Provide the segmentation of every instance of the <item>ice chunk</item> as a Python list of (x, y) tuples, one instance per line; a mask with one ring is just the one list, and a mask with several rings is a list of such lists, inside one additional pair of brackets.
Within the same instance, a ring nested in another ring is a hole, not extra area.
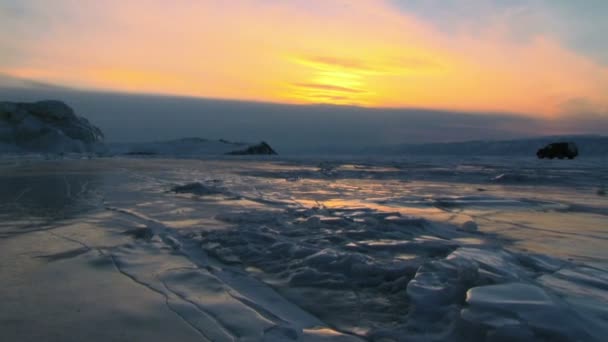
[(516, 256), (522, 265), (531, 269), (537, 272), (554, 272), (558, 270), (566, 264), (561, 260), (544, 255), (534, 254), (520, 254)]
[(494, 250), (474, 248), (459, 248), (447, 257), (449, 259), (458, 258), (462, 258), (473, 261), (479, 265), (479, 274), (488, 282), (503, 282), (517, 280), (529, 275), (529, 272), (520, 265), (516, 257), (512, 254), (504, 250)]
[(532, 284), (518, 283), (505, 283), (505, 284), (482, 286), (473, 288), (468, 291), (466, 301), (468, 307), (461, 312), (461, 316), (464, 320), (482, 325), (488, 328), (509, 328), (513, 330), (527, 330), (529, 326), (538, 338), (543, 337), (558, 340), (588, 340), (588, 336), (580, 326), (578, 319), (569, 309), (565, 307), (541, 288)]
[(409, 282), (407, 289), (407, 293), (410, 299), (416, 306), (420, 310), (435, 310), (437, 306), (448, 305), (463, 302), (466, 291), (477, 281), (478, 275), (478, 267), (476, 263), (471, 260), (464, 258), (451, 258), (442, 260), (434, 261), (422, 265), (417, 272), (413, 280)]
[(181, 242), (174, 237), (170, 235), (167, 235), (163, 236), (163, 241), (171, 248), (175, 250), (178, 250), (182, 248)]
[(210, 195), (214, 195), (223, 193), (222, 189), (212, 186), (206, 185), (200, 182), (195, 182), (173, 187), (170, 191), (177, 193), (187, 193), (196, 195), (201, 196)]
[(527, 181), (528, 179), (525, 175), (514, 173), (503, 173), (493, 178), (492, 181), (499, 183), (519, 183)]
[(481, 307), (488, 307), (492, 308), (499, 307), (504, 310), (516, 312), (523, 311), (531, 311), (548, 308), (554, 308), (553, 302), (544, 290), (536, 286), (520, 283), (508, 283), (506, 284), (492, 285), (476, 287), (468, 291), (466, 301), (469, 305)]
[(465, 221), (461, 226), (461, 230), (463, 230), (469, 232), (474, 232), (478, 230), (478, 225), (473, 221)]

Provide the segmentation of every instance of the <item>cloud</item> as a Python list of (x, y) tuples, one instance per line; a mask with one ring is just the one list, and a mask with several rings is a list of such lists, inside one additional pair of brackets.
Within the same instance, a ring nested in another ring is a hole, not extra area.
[(312, 56), (296, 58), (294, 60), (296, 63), (310, 67), (310, 68), (323, 71), (341, 69), (361, 75), (399, 75), (408, 72), (419, 70), (428, 70), (440, 68), (440, 64), (428, 57), (407, 56), (393, 55), (369, 57), (366, 60), (353, 58), (345, 58), (326, 56)]
[(512, 0), (508, 1), (498, 0), (391, 0), (392, 5), (405, 13), (414, 14), (422, 18), (447, 34), (460, 34), (464, 32), (468, 34), (475, 35), (491, 28), (499, 28), (503, 35), (515, 41), (525, 42), (539, 35), (550, 36), (561, 44), (608, 66), (608, 45), (604, 44), (605, 39), (603, 32), (608, 31), (608, 23), (605, 19), (608, 14), (608, 2), (601, 0), (573, 1), (567, 0)]
[(590, 115), (599, 116), (606, 115), (608, 118), (608, 106), (603, 105), (596, 103), (588, 98), (582, 97), (577, 98), (572, 98), (565, 101), (561, 104), (562, 115)]
[(375, 72), (374, 68), (367, 65), (363, 61), (354, 59), (341, 58), (337, 57), (319, 56), (315, 56), (313, 57), (304, 58), (299, 60), (300, 63), (314, 67), (320, 69), (332, 69), (336, 67), (357, 71), (365, 73), (370, 72)]
[(299, 88), (325, 91), (343, 93), (351, 93), (356, 94), (363, 93), (363, 90), (339, 86), (326, 84), (303, 83), (295, 83), (292, 85)]
[[(561, 102), (570, 98), (587, 98), (600, 106), (607, 104), (608, 68), (544, 30), (533, 30), (539, 12), (529, 10), (530, 2), (514, 1), (518, 5), (498, 7), (499, 1), (486, 1), (482, 11), (477, 10), (478, 1), (455, 2), (430, 1), (423, 11), (405, 7), (400, 11), (389, 1), (363, 0), (354, 2), (317, 0), (279, 1), (246, 0), (235, 2), (203, 1), (177, 1), (169, 7), (165, 1), (87, 1), (86, 6), (75, 6), (75, 0), (57, 0), (50, 3), (31, 0), (20, 0), (19, 7), (36, 10), (19, 21), (19, 29), (0, 32), (0, 71), (15, 76), (87, 89), (99, 89), (135, 93), (149, 93), (288, 103), (309, 103), (328, 102), (374, 107), (415, 107), (466, 111), (517, 112), (533, 116), (549, 116), (561, 112)], [(446, 20), (447, 27), (441, 29), (429, 15), (434, 10), (448, 15), (453, 10), (465, 25), (456, 25), (454, 20)], [(497, 8), (502, 8), (496, 15), (482, 15)]]
[[(364, 147), (411, 143), (504, 139), (556, 134), (605, 134), (608, 130), (608, 117), (599, 115), (566, 115), (550, 118), (533, 118), (505, 113), (446, 111), (413, 109), (370, 108), (328, 105), (293, 105), (253, 102), (203, 99), (198, 98), (125, 94), (121, 93), (81, 91), (46, 85), (36, 85), (14, 79), (6, 83), (0, 75), (0, 101), (33, 101), (43, 99), (60, 99), (72, 106), (78, 114), (83, 115), (102, 128), (109, 141), (146, 141), (170, 139), (192, 136), (207, 138), (251, 141), (266, 140), (285, 153), (302, 151), (326, 153), (330, 147), (352, 151)], [(349, 101), (347, 96), (320, 94), (319, 99), (325, 101)]]
[(42, 82), (36, 80), (32, 80), (17, 78), (6, 74), (0, 73), (0, 88), (17, 89), (22, 89), (26, 90), (39, 89), (37, 90), (43, 89), (54, 90), (58, 91), (61, 90), (65, 91), (74, 90), (69, 88), (56, 85), (50, 83)]

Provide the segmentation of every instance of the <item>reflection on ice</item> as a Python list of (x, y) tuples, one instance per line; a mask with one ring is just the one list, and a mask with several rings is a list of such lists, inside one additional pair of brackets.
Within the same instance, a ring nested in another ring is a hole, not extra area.
[(15, 170), (8, 168), (0, 170), (0, 237), (43, 229), (56, 221), (72, 218), (98, 206), (101, 200), (101, 196), (98, 189), (102, 180), (95, 172), (88, 171), (80, 172), (71, 172), (55, 164), (20, 167)]
[[(159, 160), (122, 158), (63, 162), (61, 168), (36, 166), (23, 173), (13, 166), (0, 170), (0, 214), (7, 218), (1, 232), (51, 217), (74, 217), (93, 207), (108, 216), (111, 223), (94, 234), (110, 233), (109, 241), (121, 241), (115, 246), (90, 248), (106, 255), (119, 271), (166, 299), (167, 304), (196, 329), (207, 330), (217, 340), (241, 337), (285, 340), (359, 336), (374, 341), (508, 341), (512, 340), (601, 341), (608, 331), (608, 260), (606, 223), (608, 219), (608, 199), (596, 194), (598, 183), (607, 180), (606, 166), (591, 161), (577, 164), (541, 164), (525, 159), (517, 170), (509, 162), (488, 160), (462, 161), (306, 161)], [(83, 246), (73, 246), (63, 251), (39, 254), (41, 260), (59, 262), (93, 254)], [(267, 285), (289, 300), (274, 305), (278, 296)], [(306, 310), (290, 316), (294, 309), (287, 302)]]

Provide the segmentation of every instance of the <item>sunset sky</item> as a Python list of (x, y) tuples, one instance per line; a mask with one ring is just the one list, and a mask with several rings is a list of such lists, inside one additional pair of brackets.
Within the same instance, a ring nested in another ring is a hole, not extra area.
[(562, 115), (591, 115), (608, 116), (608, 43), (604, 35), (608, 30), (608, 1), (602, 0), (392, 0), (298, 0), (290, 1), (268, 0), (154, 0), (142, 1), (106, 0), (0, 0), (0, 74), (82, 89), (179, 95), (286, 103), (322, 103), (355, 105), (367, 107), (404, 107), (515, 113), (546, 118)]

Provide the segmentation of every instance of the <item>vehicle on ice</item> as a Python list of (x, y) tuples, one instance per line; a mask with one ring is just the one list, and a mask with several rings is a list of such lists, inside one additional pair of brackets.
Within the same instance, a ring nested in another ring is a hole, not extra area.
[(578, 156), (578, 149), (575, 143), (571, 142), (558, 142), (556, 143), (552, 143), (538, 150), (536, 154), (539, 159), (547, 158), (552, 159), (556, 158), (563, 159), (565, 158), (572, 159)]

